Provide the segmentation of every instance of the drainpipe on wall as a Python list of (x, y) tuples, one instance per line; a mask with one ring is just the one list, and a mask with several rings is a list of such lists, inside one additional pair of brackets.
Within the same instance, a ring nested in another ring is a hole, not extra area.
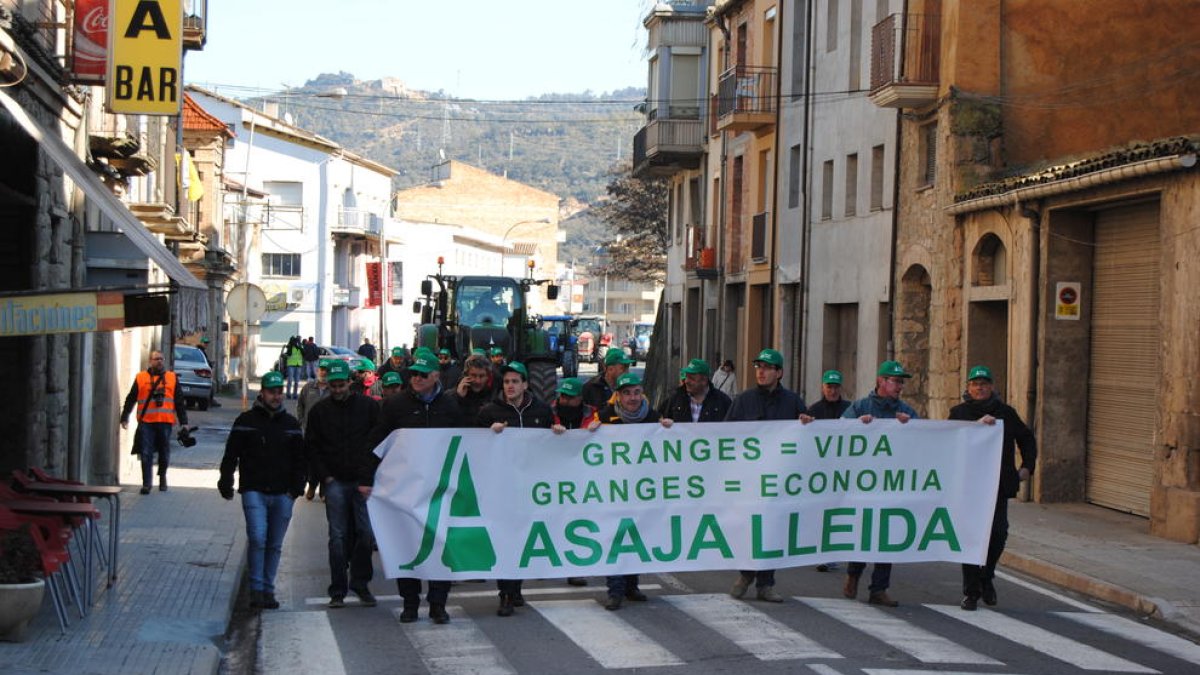
[[(1020, 214), (1029, 220), (1031, 231), (1031, 247), (1029, 273), (1033, 288), (1030, 304), (1031, 329), (1029, 333), (1029, 344), (1030, 356), (1028, 377), (1029, 382), (1026, 394), (1026, 409), (1025, 418), (1030, 428), (1036, 432), (1038, 424), (1036, 407), (1038, 392), (1036, 379), (1039, 367), (1038, 350), (1040, 327), (1040, 317), (1042, 294), (1040, 268), (1041, 231), (1042, 219), (1041, 212), (1042, 206), (1040, 200), (1031, 207), (1021, 203), (1016, 204)], [(1032, 481), (1023, 481), (1020, 486), (1018, 498), (1023, 502), (1030, 502)]]
[(778, 233), (780, 222), (778, 211), (779, 196), (780, 154), (782, 132), (780, 125), (782, 110), (781, 106), (782, 98), (781, 94), (782, 82), (779, 77), (782, 70), (783, 49), (782, 28), (784, 19), (783, 2), (777, 5), (775, 25), (779, 27), (776, 39), (776, 90), (773, 96), (776, 119), (771, 188), (772, 193), (771, 208), (772, 223), (770, 248), (771, 254), (768, 289), (771, 296), (766, 309), (770, 318), (769, 324), (772, 328), (773, 335), (768, 343), (781, 346), (775, 337), (782, 333), (781, 327), (775, 324), (775, 318), (784, 314), (774, 311), (780, 296), (776, 288), (776, 272), (779, 266)]
[(807, 372), (807, 330), (809, 307), (810, 282), (811, 232), (812, 221), (811, 214), (812, 173), (811, 168), (813, 160), (811, 142), (813, 102), (813, 86), (815, 63), (813, 56), (814, 42), (812, 35), (814, 3), (808, 2), (806, 9), (805, 36), (806, 43), (804, 68), (806, 73), (804, 88), (804, 130), (801, 138), (806, 160), (801, 163), (803, 193), (801, 203), (801, 224), (802, 228), (801, 245), (801, 292), (799, 300), (801, 309), (799, 326), (800, 336), (800, 366), (799, 379), (796, 389), (802, 392)]

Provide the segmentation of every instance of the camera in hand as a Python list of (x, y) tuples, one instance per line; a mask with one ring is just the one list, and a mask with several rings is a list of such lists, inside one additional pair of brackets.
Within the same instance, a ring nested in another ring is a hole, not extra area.
[(195, 446), (197, 441), (191, 434), (199, 428), (196, 426), (181, 426), (177, 433), (177, 440), (183, 447), (188, 448)]

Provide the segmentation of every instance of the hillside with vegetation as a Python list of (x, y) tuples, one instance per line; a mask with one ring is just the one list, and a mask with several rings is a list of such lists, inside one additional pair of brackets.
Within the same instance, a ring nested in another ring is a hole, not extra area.
[(331, 139), (368, 158), (400, 171), (394, 182), (397, 190), (430, 181), (432, 167), (444, 158), (462, 161), (547, 191), (590, 205), (604, 195), (613, 165), (630, 159), (633, 137), (644, 119), (633, 108), (646, 97), (644, 89), (632, 88), (606, 93), (549, 94), (519, 101), (474, 101), (450, 98), (443, 93), (411, 90), (396, 79), (361, 81), (345, 72), (318, 76), (281, 97), (281, 114), (288, 113), (296, 124)]

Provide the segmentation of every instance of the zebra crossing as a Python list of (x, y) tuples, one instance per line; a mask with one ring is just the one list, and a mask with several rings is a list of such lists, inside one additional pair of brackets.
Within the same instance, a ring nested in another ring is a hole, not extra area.
[[(782, 610), (734, 599), (723, 593), (660, 593), (647, 604), (634, 603), (619, 612), (608, 612), (593, 598), (572, 597), (570, 588), (526, 590), (527, 608), (511, 620), (494, 617), (494, 604), (460, 594), (451, 597), (451, 623), (437, 627), (426, 620), (401, 625), (394, 607), (394, 625), (430, 674), (473, 673), (516, 673), (511, 656), (531, 645), (513, 644), (512, 638), (494, 639), (494, 631), (510, 629), (519, 622), (545, 622), (560, 639), (538, 640), (536, 648), (588, 659), (600, 669), (686, 668), (707, 658), (694, 646), (698, 637), (716, 653), (741, 653), (764, 662), (793, 664), (796, 671), (830, 675), (862, 672), (871, 675), (915, 675), (956, 670), (964, 675), (1039, 672), (1165, 673), (1200, 672), (1200, 645), (1121, 616), (1093, 611), (1007, 612), (988, 609), (965, 613), (955, 605), (912, 605), (899, 612), (839, 598), (795, 596)], [(339, 673), (338, 663), (328, 663), (330, 620), (347, 614), (321, 611), (283, 611), (262, 614), (263, 635), (303, 634), (311, 637), (287, 646), (295, 663), (323, 663), (321, 673)], [(881, 652), (889, 656), (878, 668), (851, 664), (873, 660)], [(1061, 670), (1030, 669), (1029, 663), (1046, 663), (1060, 663)], [(1137, 661), (1154, 652), (1153, 667)], [(995, 638), (1001, 638), (1005, 648), (997, 653)], [(542, 635), (527, 623), (521, 630)]]

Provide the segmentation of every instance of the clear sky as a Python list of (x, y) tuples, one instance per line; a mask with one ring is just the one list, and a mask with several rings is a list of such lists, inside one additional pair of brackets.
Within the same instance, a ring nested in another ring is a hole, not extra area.
[(641, 22), (654, 3), (648, 0), (208, 0), (208, 41), (203, 51), (186, 54), (185, 80), (211, 88), (226, 85), (261, 88), (270, 91), (299, 86), (320, 73), (346, 71), (362, 81), (394, 76), (414, 89), (445, 92), (458, 98), (517, 99), (548, 93), (606, 92), (630, 86), (646, 87), (645, 32)]

